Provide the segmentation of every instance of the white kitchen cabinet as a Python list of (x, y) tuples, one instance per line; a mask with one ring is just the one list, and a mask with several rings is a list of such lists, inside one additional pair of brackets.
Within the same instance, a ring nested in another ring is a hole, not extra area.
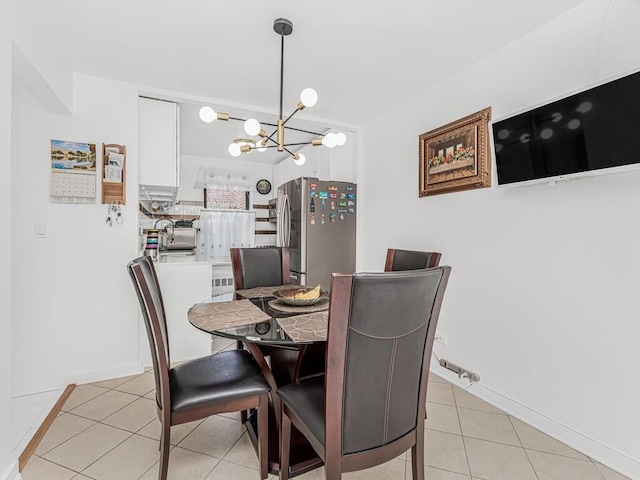
[(139, 185), (170, 187), (176, 188), (180, 186), (179, 151), (179, 108), (176, 103), (139, 97)]

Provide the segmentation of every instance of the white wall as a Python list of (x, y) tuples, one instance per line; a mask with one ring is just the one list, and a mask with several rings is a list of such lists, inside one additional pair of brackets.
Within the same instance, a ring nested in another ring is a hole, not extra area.
[[(0, 316), (0, 426), (0, 478), (9, 474), (8, 470), (15, 460), (11, 456), (12, 446), (11, 442), (10, 415), (11, 410), (10, 397), (11, 373), (11, 325), (12, 321), (11, 308), (12, 303), (11, 268), (12, 257), (11, 226), (0, 229), (0, 264), (4, 266), (0, 270), (0, 308), (2, 312)], [(9, 152), (11, 152), (11, 50), (10, 9), (9, 2), (0, 2), (0, 142), (5, 153), (0, 161), (1, 169), (3, 173), (0, 177), (0, 202), (5, 208), (5, 222), (9, 221), (11, 214), (11, 164)]]
[[(182, 185), (178, 195), (178, 200), (203, 201), (203, 191), (194, 187), (200, 167), (207, 168), (218, 168), (228, 170), (254, 172), (256, 182), (261, 179), (267, 179), (273, 184), (273, 165), (256, 161), (250, 161), (234, 159), (226, 159), (185, 155), (181, 155), (180, 160), (180, 169), (182, 180)], [(274, 188), (270, 194), (264, 196), (254, 192), (256, 203), (264, 203), (273, 196)]]
[[(134, 86), (78, 75), (74, 79), (74, 115), (51, 114), (22, 84), (15, 85), (13, 100), (13, 137), (11, 221), (13, 267), (12, 272), (13, 298), (12, 363), (13, 369), (12, 394), (22, 394), (131, 373), (140, 368), (138, 345), (138, 306), (126, 268), (127, 262), (136, 256), (138, 200), (137, 126), (138, 92)], [(123, 210), (124, 224), (108, 227), (105, 223), (107, 210), (99, 198), (94, 205), (53, 204), (49, 200), (50, 162), (49, 152), (51, 139), (57, 139), (95, 143), (99, 152), (103, 142), (127, 145), (127, 203)], [(34, 233), (35, 222), (47, 223), (48, 238), (36, 239)]]
[(279, 163), (274, 169), (274, 189), (289, 181), (303, 176), (314, 177), (328, 181), (357, 182), (357, 159), (359, 132), (345, 131), (341, 130), (347, 137), (347, 144), (329, 149), (323, 146), (317, 146), (307, 145), (298, 152), (305, 155), (306, 159), (305, 163), (301, 166), (295, 164), (293, 158), (289, 157)]
[[(43, 42), (47, 43), (47, 38), (34, 20), (35, 17), (42, 18), (49, 18), (46, 10), (58, 8), (52, 1), (45, 4), (35, 5), (30, 2), (24, 2), (17, 0), (12, 0), (12, 23), (17, 26), (13, 31), (13, 38), (20, 50), (19, 56), (23, 52), (27, 58), (36, 65), (39, 72), (46, 81), (46, 85), (34, 93), (57, 112), (62, 113), (70, 113), (73, 109), (73, 72), (66, 67), (67, 62), (50, 55), (48, 51), (42, 48)], [(55, 97), (53, 103), (48, 102)]]
[(472, 390), (501, 404), (519, 415), (622, 472), (640, 479), (640, 386), (634, 374), (639, 362), (640, 225), (637, 220), (640, 207), (640, 171), (575, 180), (555, 187), (540, 185), (508, 189), (485, 189), (418, 199), (418, 135), (491, 105), (494, 119), (500, 118), (623, 72), (640, 68), (640, 52), (629, 46), (640, 43), (640, 29), (629, 22), (640, 17), (640, 4), (625, 0), (613, 1), (601, 45), (598, 49), (605, 3), (591, 0), (442, 83), (365, 126), (363, 187), (360, 191), (361, 223), (358, 270), (382, 270), (387, 247), (441, 251), (442, 263), (453, 266), (438, 329), (448, 334), (448, 346), (436, 345), (437, 354), (480, 374), (482, 381)]

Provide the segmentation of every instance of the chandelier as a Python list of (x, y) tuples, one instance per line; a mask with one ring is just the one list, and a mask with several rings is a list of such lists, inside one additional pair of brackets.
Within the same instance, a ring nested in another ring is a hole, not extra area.
[[(199, 113), (201, 121), (209, 124), (215, 120), (226, 121), (231, 120), (244, 122), (244, 131), (246, 135), (254, 138), (243, 138), (235, 139), (228, 147), (229, 154), (235, 157), (255, 151), (262, 152), (269, 148), (275, 148), (280, 152), (287, 152), (297, 165), (303, 165), (306, 161), (304, 154), (292, 151), (294, 147), (301, 148), (306, 145), (323, 146), (330, 148), (345, 145), (347, 136), (342, 132), (336, 133), (331, 132), (323, 134), (292, 127), (287, 124), (296, 113), (308, 107), (313, 107), (318, 102), (318, 96), (315, 90), (311, 88), (304, 88), (300, 95), (300, 100), (295, 109), (287, 118), (283, 118), (283, 88), (284, 66), (284, 38), (293, 32), (293, 23), (287, 19), (279, 18), (274, 21), (273, 29), (281, 38), (280, 91), (280, 104), (279, 117), (276, 124), (259, 121), (253, 118), (246, 119), (233, 117), (226, 113), (217, 112), (210, 106), (203, 106)], [(316, 136), (313, 140), (307, 142), (287, 143), (285, 139), (285, 130), (290, 130)], [(269, 135), (263, 128), (263, 126), (276, 127)]]

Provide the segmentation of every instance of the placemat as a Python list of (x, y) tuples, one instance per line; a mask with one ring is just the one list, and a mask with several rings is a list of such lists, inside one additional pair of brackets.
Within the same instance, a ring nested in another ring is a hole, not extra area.
[(235, 301), (203, 303), (194, 305), (188, 312), (188, 320), (196, 327), (209, 332), (234, 326), (248, 325), (262, 322), (272, 317), (256, 306), (249, 300), (233, 300)]
[(298, 285), (281, 285), (279, 286), (257, 287), (250, 289), (237, 290), (236, 294), (246, 299), (258, 298), (269, 297), (273, 297), (275, 291), (285, 289), (289, 289), (302, 288)]
[(298, 314), (318, 312), (326, 310), (329, 308), (329, 299), (321, 300), (316, 303), (316, 304), (304, 306), (298, 306), (290, 305), (280, 301), (279, 299), (275, 299), (268, 302), (269, 307), (270, 307), (274, 310), (287, 313), (300, 313)]
[(317, 341), (323, 341), (327, 340), (328, 311), (320, 312), (294, 316), (283, 318), (278, 318), (277, 322), (289, 337), (294, 341), (299, 343)]

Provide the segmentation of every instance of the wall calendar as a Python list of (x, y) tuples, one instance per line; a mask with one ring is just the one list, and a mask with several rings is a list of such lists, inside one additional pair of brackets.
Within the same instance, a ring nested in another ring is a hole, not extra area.
[(51, 140), (51, 173), (50, 196), (51, 201), (55, 203), (96, 203), (96, 145), (92, 144), (57, 140)]

